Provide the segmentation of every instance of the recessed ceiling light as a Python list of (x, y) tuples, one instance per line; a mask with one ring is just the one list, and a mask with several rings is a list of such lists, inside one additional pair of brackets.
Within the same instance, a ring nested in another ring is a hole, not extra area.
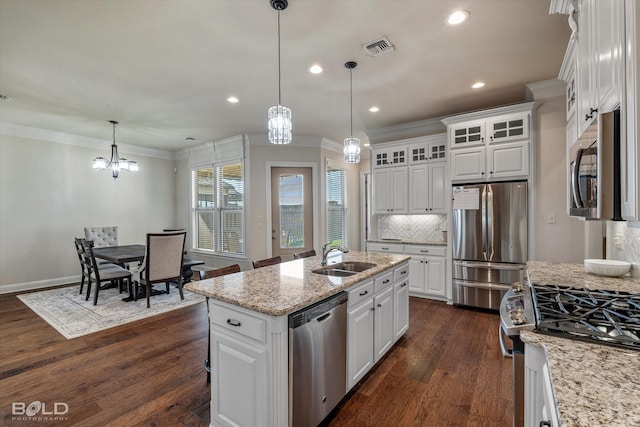
[(369, 147), (370, 145), (370, 143), (364, 143), (363, 146), (365, 147)]
[(369, 110), (370, 112), (375, 113), (380, 111), (379, 107), (375, 106), (372, 106)]
[(323, 68), (319, 65), (317, 64), (315, 64), (309, 68), (309, 72), (313, 74), (319, 74), (323, 72)]
[(238, 103), (239, 101), (239, 99), (238, 98), (234, 96), (231, 96), (227, 98), (227, 101), (230, 103)]
[(457, 25), (467, 20), (469, 16), (469, 12), (468, 11), (460, 10), (461, 11), (456, 11), (449, 15), (447, 22), (451, 25)]
[(481, 88), (485, 86), (485, 83), (481, 81), (477, 81), (479, 82), (475, 82), (471, 87), (474, 89), (478, 89)]

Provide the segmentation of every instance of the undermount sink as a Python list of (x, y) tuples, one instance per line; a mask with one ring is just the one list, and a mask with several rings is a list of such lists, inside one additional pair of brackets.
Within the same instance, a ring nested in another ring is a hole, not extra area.
[(377, 265), (372, 263), (358, 262), (344, 262), (336, 264), (320, 269), (312, 270), (313, 273), (331, 276), (344, 277), (351, 276), (363, 271), (367, 270), (376, 266)]

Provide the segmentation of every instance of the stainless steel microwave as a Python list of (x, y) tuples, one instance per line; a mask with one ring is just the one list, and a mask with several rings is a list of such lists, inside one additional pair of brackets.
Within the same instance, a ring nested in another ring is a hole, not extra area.
[(590, 220), (621, 220), (620, 209), (620, 110), (599, 115), (576, 142), (572, 146), (569, 153), (569, 216)]

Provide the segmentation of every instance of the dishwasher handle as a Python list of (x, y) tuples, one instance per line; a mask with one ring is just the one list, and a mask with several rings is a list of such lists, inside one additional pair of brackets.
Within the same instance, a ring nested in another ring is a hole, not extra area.
[(332, 316), (333, 312), (333, 310), (321, 316), (316, 319), (317, 322), (322, 322), (328, 319)]

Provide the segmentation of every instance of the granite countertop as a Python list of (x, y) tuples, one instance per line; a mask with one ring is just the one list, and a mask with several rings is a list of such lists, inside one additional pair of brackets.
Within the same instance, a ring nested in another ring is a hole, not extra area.
[(400, 255), (357, 252), (352, 251), (345, 254), (329, 257), (329, 265), (346, 261), (354, 261), (377, 264), (374, 267), (349, 277), (334, 277), (314, 273), (311, 271), (322, 267), (320, 256), (306, 258), (285, 262), (275, 265), (205, 280), (190, 282), (183, 287), (189, 291), (255, 311), (274, 316), (287, 315), (339, 292), (349, 287), (409, 260), (409, 256)]
[(370, 239), (366, 241), (369, 242), (377, 243), (398, 244), (423, 245), (440, 246), (446, 246), (448, 242), (440, 240), (417, 241), (413, 240), (395, 239), (389, 239), (379, 238), (377, 239)]
[[(526, 331), (520, 333), (523, 341), (542, 347), (546, 354), (561, 425), (566, 426), (640, 426), (640, 352), (616, 347), (557, 337)], [(528, 262), (528, 278), (534, 283), (547, 285), (552, 284), (640, 293), (640, 279), (628, 277), (614, 278), (597, 276), (587, 272), (582, 264), (573, 264), (538, 262)]]

